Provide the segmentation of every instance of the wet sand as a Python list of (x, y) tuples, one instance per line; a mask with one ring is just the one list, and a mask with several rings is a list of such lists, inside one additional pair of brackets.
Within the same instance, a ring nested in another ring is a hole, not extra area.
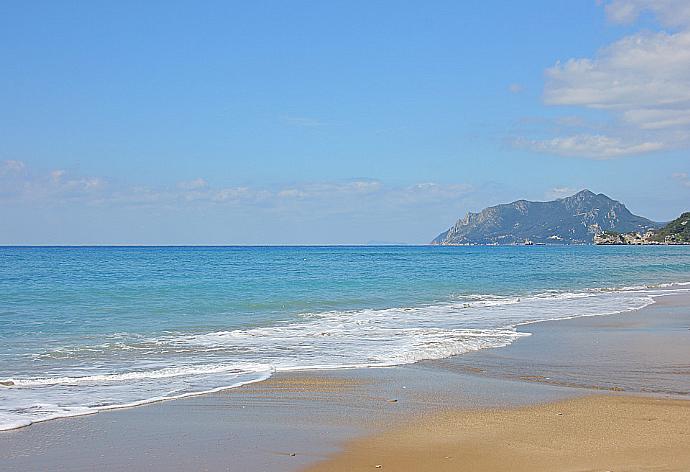
[(518, 330), (532, 334), (504, 348), (476, 352), (434, 362), (438, 367), (453, 370), (471, 371), (481, 375), (593, 389), (643, 393), (690, 395), (690, 295), (671, 295), (657, 298), (655, 303), (643, 309), (621, 314), (577, 318), (568, 320), (543, 322), (520, 326)]
[[(519, 451), (554, 451), (536, 441), (532, 450), (522, 439), (545, 429), (537, 418), (549, 418), (553, 408), (569, 408), (571, 434), (580, 433), (578, 445), (609, 443), (622, 451), (611, 435), (589, 427), (610, 427), (619, 438), (622, 430), (633, 429), (667, 439), (669, 445), (680, 439), (690, 441), (687, 430), (676, 430), (669, 418), (684, 418), (684, 401), (658, 399), (686, 398), (690, 391), (690, 296), (665, 296), (652, 306), (627, 314), (524, 325), (521, 330), (533, 333), (510, 346), (441, 360), (400, 367), (278, 374), (267, 381), (213, 394), (82, 417), (55, 420), (0, 434), (0, 469), (4, 471), (160, 470), (171, 471), (295, 471), (331, 460), (332, 467), (344, 467), (343, 454), (357, 453), (362, 465), (373, 471), (373, 455), (356, 448), (360, 437), (392, 445), (388, 438), (404, 436), (425, 445), (423, 450), (436, 451), (445, 438), (458, 448), (456, 425), (473, 417), (478, 428), (485, 420), (480, 415), (495, 415), (465, 448), (485, 452), (501, 443), (510, 446), (503, 452), (518, 459)], [(620, 392), (653, 395), (653, 400), (620, 397)], [(604, 391), (614, 396), (578, 400)], [(653, 416), (634, 413), (656, 408)], [(411, 465), (393, 470), (420, 470)], [(575, 403), (557, 404), (564, 399), (576, 399)], [(666, 425), (669, 429), (649, 429)], [(516, 423), (514, 430), (504, 427)], [(623, 418), (630, 423), (615, 423)]]
[(277, 374), (267, 381), (208, 395), (147, 405), (142, 407), (104, 412), (88, 416), (54, 420), (11, 431), (0, 433), (0, 471), (11, 472), (32, 470), (49, 471), (235, 471), (239, 472), (270, 471), (295, 471), (327, 458), (341, 449), (347, 441), (404, 423), (411, 415), (444, 411), (448, 408), (478, 408), (502, 405), (525, 405), (581, 395), (581, 390), (450, 372), (430, 366), (418, 365), (395, 368)]
[[(574, 388), (590, 394), (586, 397), (513, 408), (446, 409), (441, 411), (411, 415), (404, 423), (393, 425), (378, 433), (348, 442), (344, 450), (327, 460), (306, 468), (306, 472), (375, 470), (418, 471), (615, 471), (686, 471), (690, 468), (690, 299), (685, 295), (659, 298), (654, 305), (631, 313), (531, 324), (519, 328), (533, 335), (504, 348), (473, 353), (432, 363), (437, 367), (452, 372), (471, 372), (479, 376)], [(597, 395), (592, 392), (605, 392), (609, 395)]]

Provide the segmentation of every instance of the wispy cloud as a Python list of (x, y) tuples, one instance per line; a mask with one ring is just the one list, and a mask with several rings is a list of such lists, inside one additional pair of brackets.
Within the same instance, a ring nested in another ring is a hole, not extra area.
[(626, 24), (631, 24), (637, 19), (642, 12), (647, 11), (654, 13), (663, 25), (671, 27), (687, 26), (690, 25), (690, 4), (685, 0), (614, 0), (607, 3), (605, 7), (606, 13), (609, 20), (615, 23)]
[(572, 187), (563, 186), (561, 187), (555, 187), (546, 192), (546, 198), (550, 200), (555, 199), (567, 197), (577, 193), (579, 189)]
[(93, 205), (173, 206), (182, 204), (195, 205), (238, 205), (248, 207), (257, 206), (280, 209), (285, 205), (300, 205), (306, 208), (311, 206), (358, 209), (357, 204), (372, 203), (394, 205), (411, 205), (457, 198), (471, 192), (472, 186), (465, 184), (444, 184), (429, 182), (403, 186), (392, 186), (375, 179), (358, 179), (330, 182), (310, 182), (270, 187), (236, 186), (214, 186), (202, 177), (181, 181), (169, 187), (134, 186), (125, 184), (115, 185), (100, 177), (74, 175), (62, 169), (57, 169), (40, 174), (30, 172), (25, 164), (19, 161), (5, 161), (0, 166), (0, 201), (30, 201), (36, 204), (50, 205), (70, 201)]
[(529, 140), (522, 138), (517, 139), (512, 143), (517, 147), (554, 155), (570, 157), (581, 157), (599, 160), (604, 160), (661, 150), (665, 148), (665, 144), (661, 142), (636, 142), (626, 141), (621, 138), (602, 135), (593, 135), (582, 134), (542, 140)]
[(201, 178), (196, 178), (191, 180), (183, 181), (177, 183), (177, 187), (184, 190), (198, 190), (203, 189), (208, 187), (208, 183), (205, 179)]
[(690, 176), (685, 172), (683, 172), (673, 173), (672, 178), (678, 182), (682, 185), (686, 187), (690, 187)]
[(14, 160), (6, 160), (0, 163), (0, 176), (11, 174), (16, 174), (21, 173), (25, 171), (25, 165), (22, 161)]
[(16, 160), (6, 160), (0, 166), (0, 199), (20, 199), (36, 201), (54, 201), (78, 199), (85, 196), (94, 197), (102, 194), (107, 188), (107, 182), (102, 178), (90, 176), (73, 176), (61, 169), (55, 169), (44, 175), (36, 175), (30, 172), (24, 162)]

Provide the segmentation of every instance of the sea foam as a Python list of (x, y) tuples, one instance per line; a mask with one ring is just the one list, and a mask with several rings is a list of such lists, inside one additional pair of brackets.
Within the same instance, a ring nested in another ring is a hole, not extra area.
[[(134, 406), (152, 402), (212, 392), (266, 379), (274, 372), (301, 370), (392, 366), (448, 357), (482, 349), (505, 346), (528, 334), (516, 327), (538, 321), (610, 314), (638, 309), (650, 304), (657, 296), (690, 291), (690, 287), (682, 284), (667, 284), (660, 286), (585, 290), (578, 292), (551, 291), (524, 297), (507, 297), (477, 294), (464, 296), (445, 303), (419, 306), (302, 313), (290, 320), (254, 328), (200, 332), (167, 332), (157, 337), (147, 338), (137, 334), (117, 333), (117, 342), (60, 347), (58, 354), (72, 362), (65, 371), (30, 377), (18, 375), (2, 380), (0, 387), (0, 431), (54, 418), (89, 414), (108, 409)], [(39, 352), (40, 356), (56, 356), (55, 352)], [(108, 359), (109, 362), (88, 363), (94, 359)]]

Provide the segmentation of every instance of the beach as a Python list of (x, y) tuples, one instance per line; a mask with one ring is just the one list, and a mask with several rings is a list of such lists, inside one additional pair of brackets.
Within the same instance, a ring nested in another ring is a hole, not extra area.
[(362, 471), (376, 469), (410, 471), (494, 471), (499, 470), (526, 471), (639, 470), (688, 470), (690, 466), (690, 451), (687, 446), (690, 433), (690, 402), (683, 400), (669, 400), (633, 397), (593, 396), (583, 398), (515, 409), (495, 409), (475, 411), (457, 411), (423, 417), (408, 425), (395, 428), (383, 434), (351, 442), (344, 451), (330, 460), (306, 469), (310, 471)]
[(614, 0), (542, 2), (195, 2), (174, 0), (167, 2), (2, 2), (0, 20), (0, 323), (0, 472), (464, 472), (690, 472), (690, 0)]
[(436, 361), (426, 361), (399, 367), (280, 373), (265, 381), (212, 394), (36, 424), (0, 434), (0, 458), (4, 470), (224, 470), (228, 471), (373, 470), (379, 465), (390, 470), (651, 470), (686, 470), (690, 465), (686, 446), (690, 431), (687, 396), (690, 391), (690, 296), (669, 295), (642, 309), (626, 313), (529, 324), (518, 329), (531, 334), (504, 348), (489, 349)]

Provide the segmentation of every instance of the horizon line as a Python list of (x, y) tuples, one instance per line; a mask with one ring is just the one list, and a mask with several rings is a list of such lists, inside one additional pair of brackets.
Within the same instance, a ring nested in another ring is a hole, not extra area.
[(190, 248), (195, 247), (220, 248), (239, 247), (383, 247), (398, 246), (402, 247), (411, 246), (435, 246), (434, 244), (428, 243), (402, 243), (380, 244), (352, 243), (337, 244), (319, 243), (312, 244), (302, 243), (296, 244), (0, 244), (0, 248), (84, 248), (127, 247), (131, 248), (138, 247), (142, 248), (149, 247), (153, 248), (168, 247), (175, 247), (179, 248), (186, 247)]

